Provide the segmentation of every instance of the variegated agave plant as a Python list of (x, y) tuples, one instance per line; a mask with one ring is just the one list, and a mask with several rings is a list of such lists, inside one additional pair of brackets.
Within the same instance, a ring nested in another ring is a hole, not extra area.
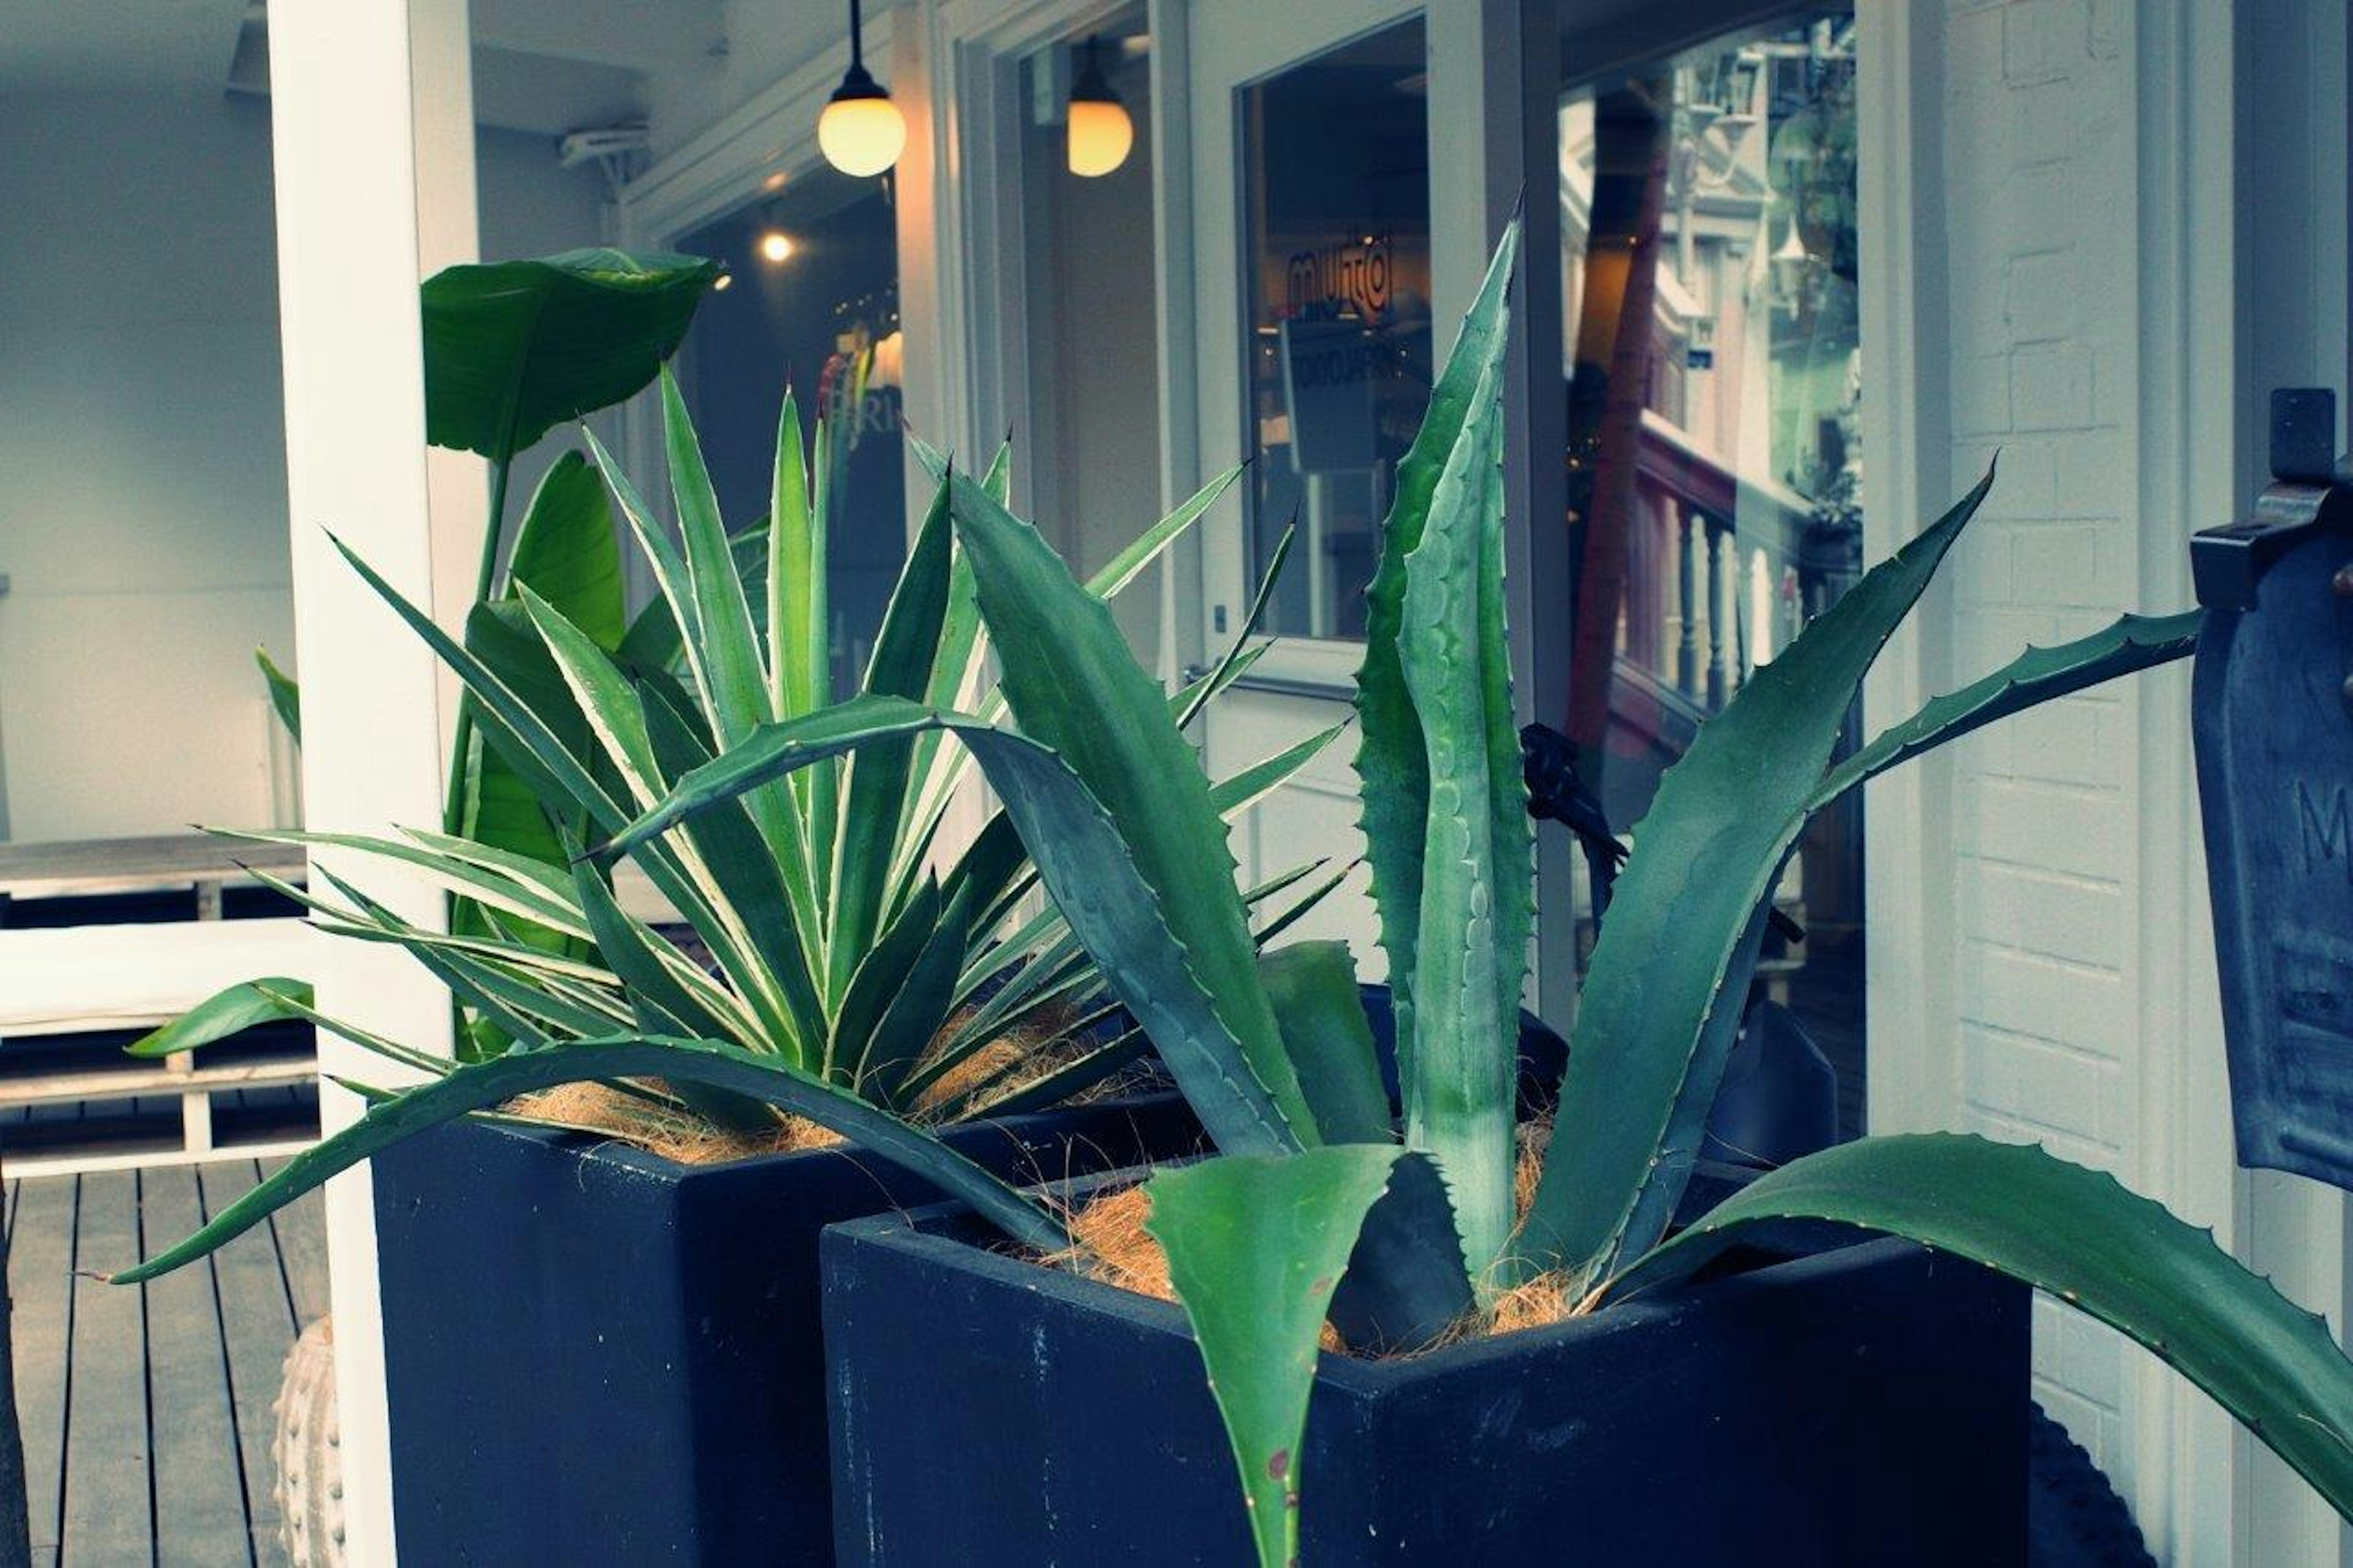
[[(1836, 735), (1866, 672), (1983, 498), (1980, 487), (1819, 618), (1708, 724), (1663, 782), (1620, 879), (1585, 984), (1548, 1161), (1528, 1214), (1514, 1214), (1514, 1012), (1524, 985), (1532, 875), (1504, 623), (1499, 386), (1516, 228), (1506, 235), (1402, 468), (1370, 600), (1359, 700), (1365, 828), (1397, 1008), (1403, 1118), (1393, 1120), (1345, 947), (1305, 942), (1261, 957), (1227, 847), (1220, 797), (1103, 606), (986, 485), (954, 476), (944, 492), (981, 617), (996, 633), (1011, 727), (919, 694), (876, 689), (832, 709), (753, 724), (602, 847), (606, 856), (679, 845), (699, 821), (848, 751), (952, 735), (987, 773), (1074, 936), (1156, 1047), (1220, 1153), (1149, 1179), (1153, 1218), (1227, 1421), (1262, 1562), (1286, 1564), (1297, 1553), (1301, 1437), (1324, 1324), (1356, 1349), (1411, 1348), (1483, 1319), (1506, 1289), (1553, 1275), (1588, 1309), (1690, 1274), (1757, 1226), (1799, 1217), (1901, 1235), (2023, 1279), (2132, 1335), (2203, 1386), (2346, 1512), (2353, 1510), (2353, 1370), (2325, 1329), (2160, 1206), (2038, 1150), (1942, 1135), (1862, 1140), (1772, 1172), (1669, 1239), (1754, 965), (1768, 893), (1809, 816), (1874, 773), (2011, 712), (2191, 651), (2198, 617), (2126, 618), (2086, 639), (2023, 655), (1833, 763)], [(641, 1072), (691, 1079), (794, 1106), (958, 1193), (1014, 1238), (1050, 1249), (1069, 1244), (1061, 1217), (816, 1074), (720, 1040), (633, 1032), (460, 1068), (382, 1106), (224, 1215), (206, 1235), (121, 1279), (158, 1273), (407, 1131), (565, 1079)]]
[[(438, 886), (466, 917), (447, 933), (411, 923), (343, 877), (311, 892), (273, 880), (335, 936), (400, 944), (449, 987), (476, 1025), (462, 1039), (474, 1065), (518, 1057), (690, 1109), (727, 1127), (774, 1126), (778, 1108), (759, 1086), (648, 1067), (588, 1069), (604, 1043), (662, 1037), (707, 1041), (761, 1068), (790, 1072), (881, 1115), (946, 1123), (1048, 1106), (1128, 1065), (1146, 1047), (1140, 1030), (1118, 1026), (1093, 962), (1050, 901), (1029, 898), (1037, 876), (1002, 813), (941, 870), (931, 851), (971, 756), (932, 732), (834, 754), (636, 847), (633, 857), (691, 932), (691, 942), (629, 914), (580, 842), (617, 832), (724, 748), (780, 722), (805, 721), (832, 702), (827, 642), (825, 484), (803, 468), (804, 430), (789, 395), (782, 414), (770, 517), (729, 538), (675, 383), (663, 372), (661, 392), (680, 544), (590, 433), (596, 466), (567, 456), (539, 488), (518, 535), (512, 594), (478, 606), (460, 644), (354, 556), (350, 563), (463, 679), (474, 724), (569, 852), (543, 857), (455, 833), (251, 835), (364, 855)], [(1003, 710), (983, 681), (987, 647), (968, 563), (955, 546), (943, 484), (892, 600), (864, 679), (862, 701), (949, 704), (969, 690), (982, 713)], [(467, 1082), (470, 1070), (316, 1012), (307, 986), (267, 979), (236, 988), (133, 1047), (150, 1056), (199, 1046), (267, 1016), (301, 1016), (436, 1079)], [(1226, 474), (1124, 550), (1085, 590), (1105, 599), (1131, 583), (1230, 486)], [(661, 597), (625, 630), (607, 493), (654, 566)], [(1261, 934), (1282, 930), (1337, 879), (1307, 866), (1253, 892)], [(1322, 749), (1327, 731), (1218, 785), (1217, 810), (1239, 813)], [(1238, 638), (1230, 659), (1163, 705), (1162, 723), (1188, 721), (1254, 658)], [(541, 561), (610, 586), (609, 615), (559, 608)], [(1052, 1049), (981, 1052), (1005, 1041), (1052, 1041)], [(1002, 454), (983, 484), (1001, 498), (1008, 471)], [(659, 1075), (669, 1094), (625, 1079)]]

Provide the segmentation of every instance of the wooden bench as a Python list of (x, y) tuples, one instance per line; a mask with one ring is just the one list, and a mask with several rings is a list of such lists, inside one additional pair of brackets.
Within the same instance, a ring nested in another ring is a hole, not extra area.
[[(290, 1152), (308, 1141), (283, 1139), (216, 1147), (211, 1108), (216, 1092), (309, 1083), (316, 1077), (311, 1050), (239, 1051), (231, 1047), (200, 1063), (186, 1052), (156, 1062), (130, 1058), (112, 1049), (125, 1032), (150, 1030), (237, 981), (272, 975), (306, 976), (315, 933), (298, 918), (221, 919), (223, 889), (250, 879), (246, 865), (299, 879), (304, 863), (300, 849), (190, 837), (64, 845), (0, 846), (0, 899), (39, 900), (185, 889), (195, 892), (195, 920), (0, 928), (0, 1110), (171, 1095), (179, 1104), (179, 1136), (174, 1147), (92, 1147), (11, 1159), (11, 1170), (90, 1170)], [(107, 1036), (91, 1053), (46, 1051), (37, 1064), (9, 1044), (61, 1036)]]

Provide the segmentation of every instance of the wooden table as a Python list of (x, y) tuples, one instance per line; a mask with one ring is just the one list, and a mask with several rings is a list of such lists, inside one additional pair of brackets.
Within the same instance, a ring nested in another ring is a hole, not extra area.
[(253, 881), (252, 870), (299, 881), (306, 868), (306, 851), (300, 847), (190, 833), (153, 837), (0, 845), (0, 899), (52, 897), (191, 887), (196, 895), (198, 919), (219, 919), (222, 888)]

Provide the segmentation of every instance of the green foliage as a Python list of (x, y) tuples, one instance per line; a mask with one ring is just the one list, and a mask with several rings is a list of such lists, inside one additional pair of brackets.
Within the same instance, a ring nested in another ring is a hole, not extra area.
[(1297, 1561), (1302, 1444), (1321, 1330), (1366, 1216), (1385, 1191), (1394, 1166), (1409, 1156), (1393, 1143), (1321, 1146), (1286, 1157), (1230, 1156), (1161, 1173), (1149, 1184), (1152, 1212), (1146, 1226), (1166, 1251), (1173, 1279), (1194, 1330), (1236, 1452), (1261, 1563), (1285, 1565)]
[(311, 988), (305, 983), (282, 977), (237, 983), (219, 992), (125, 1047), (130, 1055), (155, 1058), (207, 1045), (262, 1024), (293, 1018), (280, 997), (291, 996), (308, 1004)]
[[(1133, 1047), (1018, 1061), (931, 1105), (924, 1095), (993, 1041), (1106, 1012), (1095, 956), (1108, 952), (1175, 994), (1155, 1017), (1188, 1020), (1206, 1038), (1195, 1059), (1172, 1051), (1197, 1080), (1222, 1067), (1254, 1090), (1246, 1065), (1176, 949), (1112, 819), (1061, 757), (1032, 739), (921, 700), (965, 685), (978, 637), (977, 601), (943, 485), (893, 597), (860, 694), (844, 704), (785, 712), (828, 689), (813, 593), (765, 572), (769, 562), (822, 559), (829, 447), (820, 427), (813, 474), (794, 455), (780, 456), (777, 500), (750, 549), (726, 532), (675, 385), (663, 377), (666, 434), (683, 543), (673, 542), (592, 436), (600, 474), (575, 458), (555, 466), (526, 519), (508, 593), (477, 608), (460, 642), (347, 550), (347, 562), (459, 676), (483, 742), (482, 778), (510, 780), (535, 834), (262, 835), (351, 851), (440, 889), (464, 915), (445, 932), (421, 927), (337, 877), (308, 890), (275, 883), (332, 935), (400, 945), (446, 984), (468, 1016), (471, 1048), (457, 1069), (313, 1010), (290, 982), (257, 982), (164, 1036), (181, 1047), (219, 1036), (218, 1018), (300, 1016), (435, 1079), (423, 1089), (385, 1095), (376, 1113), (271, 1179), (257, 1205), (279, 1202), (441, 1113), (480, 1107), (466, 1086), (611, 1078), (658, 1075), (679, 1100), (723, 1125), (769, 1124), (781, 1104), (846, 1130), (876, 1151), (933, 1172), (940, 1157), (907, 1122), (966, 1120), (1082, 1089), (1133, 1059)], [(1315, 737), (1212, 787), (1173, 731), (1171, 698), (1149, 687), (1149, 710), (1194, 777), (1193, 798), (1209, 831), (1297, 772), (1332, 736)], [(974, 759), (1007, 805), (967, 852), (941, 870), (932, 849), (948, 795)], [(607, 495), (647, 550), (664, 610), (624, 627)], [(628, 854), (691, 931), (690, 941), (628, 913), (607, 868)], [(1097, 580), (1115, 591), (1207, 509), (1198, 497)], [(1090, 911), (1082, 934), (1054, 908), (1033, 913), (1023, 897), (1040, 879), (1083, 889)], [(867, 1110), (811, 1109), (725, 1053), (737, 1053)], [(1254, 975), (1252, 904), (1223, 884), (1242, 963)], [(1068, 614), (1110, 615), (1048, 556)], [(1035, 1211), (1000, 1188), (977, 1195), (958, 1187), (999, 1217)], [(808, 437), (788, 414), (782, 440), (798, 453)], [(1282, 1125), (1261, 1089), (1250, 1114)], [(687, 1053), (673, 1068), (647, 1067), (663, 1051)], [(616, 1055), (633, 1037), (659, 1050)], [(469, 825), (491, 823), (487, 796)], [(999, 510), (1000, 528), (1036, 538)]]
[(1611, 1283), (1610, 1300), (1689, 1278), (1755, 1231), (1786, 1219), (1826, 1220), (1901, 1237), (2001, 1271), (2126, 1333), (2188, 1376), (2303, 1475), (2341, 1515), (2353, 1519), (2353, 1370), (2324, 1320), (2295, 1306), (2217, 1247), (2211, 1233), (2189, 1226), (2156, 1203), (2128, 1192), (2112, 1175), (2063, 1162), (2033, 1146), (1999, 1144), (1956, 1133), (1878, 1137), (1823, 1151), (1762, 1176)]
[(1556, 1124), (1577, 1133), (1555, 1142), (1521, 1240), (1528, 1268), (1567, 1267), (1579, 1294), (1662, 1237), (1694, 1163), (1738, 1023), (1769, 894), (1810, 813), (1810, 802), (1869, 665), (1917, 599), (1985, 495), (1992, 475), (1892, 560), (1876, 567), (1747, 682), (1664, 776), (1641, 829), (1640, 848), (1618, 880), (1583, 990)]
[(265, 647), (256, 647), (255, 655), (256, 662), (264, 679), (274, 711), (292, 740), (299, 745), (301, 738), (299, 684), (275, 663)]
[(682, 340), (700, 300), (722, 269), (714, 260), (680, 256), (636, 256), (608, 248), (590, 248), (531, 259), (451, 267), (422, 285), (427, 439), (438, 446), (473, 451), (503, 464), (561, 422), (620, 402), (646, 385)]

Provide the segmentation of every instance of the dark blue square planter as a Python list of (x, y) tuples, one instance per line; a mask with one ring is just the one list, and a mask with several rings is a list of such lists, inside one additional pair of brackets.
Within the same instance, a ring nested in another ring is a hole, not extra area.
[[(940, 1200), (939, 1191), (867, 1154), (828, 1151), (693, 1167), (587, 1136), (460, 1121), (395, 1147), (374, 1162), (397, 1537), (403, 1561), (434, 1564), (826, 1563), (831, 1525), (816, 1242), (827, 1224)], [(949, 1136), (965, 1153), (1015, 1179), (1045, 1180), (1194, 1150), (1196, 1125), (1175, 1094), (1156, 1094), (971, 1126)]]
[[(2026, 1550), (2028, 1292), (1978, 1268), (1880, 1239), (1797, 1258), (1749, 1257), (1725, 1274), (1563, 1324), (1386, 1363), (1324, 1357), (1303, 1445), (1303, 1564), (1760, 1564), (2017, 1563)], [(833, 1424), (836, 1561), (845, 1564), (1229, 1566), (1252, 1561), (1238, 1477), (1181, 1310), (987, 1248), (989, 1238), (960, 1208), (839, 1225), (824, 1236), (825, 1336)]]

